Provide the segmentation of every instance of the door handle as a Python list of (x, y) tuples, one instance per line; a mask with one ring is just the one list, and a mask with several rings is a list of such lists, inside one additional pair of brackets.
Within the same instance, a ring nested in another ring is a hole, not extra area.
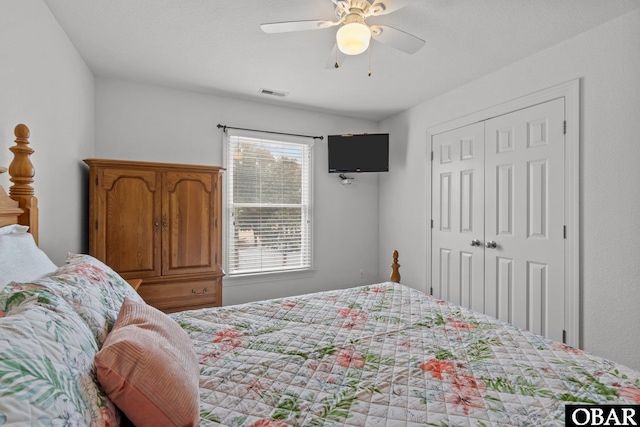
[(494, 241), (488, 241), (485, 243), (485, 247), (491, 249), (496, 249), (497, 247), (497, 243)]
[(482, 245), (481, 244), (480, 240), (476, 239), (474, 239), (470, 242), (470, 246), (474, 247), (478, 247)]

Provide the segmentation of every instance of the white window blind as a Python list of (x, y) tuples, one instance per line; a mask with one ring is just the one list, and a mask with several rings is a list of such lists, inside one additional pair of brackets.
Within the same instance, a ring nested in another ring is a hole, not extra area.
[(285, 271), (311, 268), (311, 143), (284, 141), (278, 136), (250, 132), (228, 131), (226, 160), (227, 166), (226, 178), (227, 186), (227, 222), (226, 271), (231, 275)]

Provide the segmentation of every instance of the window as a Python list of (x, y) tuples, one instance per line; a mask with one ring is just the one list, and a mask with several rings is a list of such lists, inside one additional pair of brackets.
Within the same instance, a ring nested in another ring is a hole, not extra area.
[(227, 185), (226, 206), (227, 231), (226, 254), (226, 271), (231, 276), (235, 275), (307, 269), (311, 268), (311, 160), (312, 142), (305, 139), (228, 129), (226, 157), (227, 171), (225, 175)]

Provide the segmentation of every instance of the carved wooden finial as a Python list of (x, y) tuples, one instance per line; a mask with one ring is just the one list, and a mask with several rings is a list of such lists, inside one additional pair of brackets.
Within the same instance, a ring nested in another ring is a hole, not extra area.
[(26, 125), (22, 124), (18, 124), (15, 128), (14, 133), (17, 138), (20, 138), (25, 139), (30, 137), (30, 131), (28, 127)]
[(399, 271), (400, 264), (398, 262), (398, 257), (399, 255), (397, 250), (394, 250), (393, 255), (393, 263), (391, 264), (392, 270), (391, 277), (390, 275), (390, 280), (393, 282), (400, 283), (400, 279), (401, 279)]
[(9, 148), (14, 153), (14, 158), (9, 167), (10, 181), (14, 183), (9, 190), (10, 196), (34, 195), (34, 190), (32, 186), (35, 171), (29, 156), (35, 151), (29, 147), (28, 148), (30, 132), (27, 126), (21, 123), (15, 127), (16, 145)]
[(30, 134), (29, 128), (23, 124), (19, 124), (15, 127), (16, 145), (9, 148), (15, 156), (9, 166), (10, 181), (14, 183), (9, 189), (9, 196), (18, 203), (23, 212), (18, 218), (18, 223), (29, 226), (29, 230), (33, 236), (37, 244), (38, 240), (38, 212), (37, 199), (34, 195), (34, 189), (31, 185), (34, 181), (35, 170), (29, 156), (35, 151), (28, 146)]

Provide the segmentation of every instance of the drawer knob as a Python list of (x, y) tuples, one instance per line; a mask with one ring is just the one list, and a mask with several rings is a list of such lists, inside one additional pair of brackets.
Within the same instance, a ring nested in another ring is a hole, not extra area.
[(193, 288), (191, 292), (196, 295), (203, 295), (207, 293), (208, 292), (208, 288), (204, 287), (199, 291), (195, 288)]

